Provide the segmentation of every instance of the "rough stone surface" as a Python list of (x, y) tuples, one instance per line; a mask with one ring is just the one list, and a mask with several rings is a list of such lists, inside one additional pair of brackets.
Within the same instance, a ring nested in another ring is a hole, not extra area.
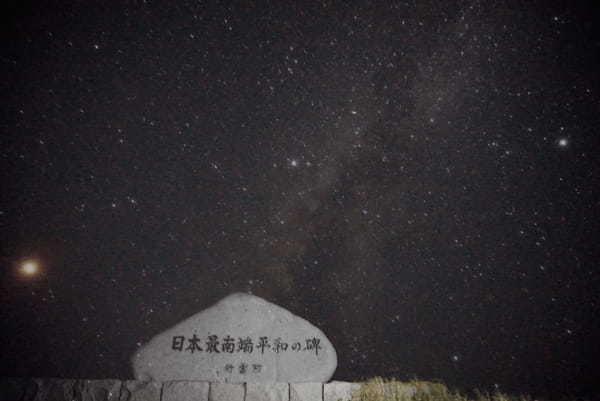
[(76, 390), (77, 400), (84, 401), (119, 401), (121, 390), (121, 381), (117, 380), (105, 379), (107, 380), (82, 380), (77, 383)]
[(37, 385), (37, 390), (33, 399), (33, 401), (72, 401), (75, 397), (75, 390), (76, 380), (72, 379), (46, 379), (48, 378), (40, 379), (32, 379)]
[(201, 382), (193, 381), (189, 382), (183, 381), (171, 381), (163, 384), (162, 395), (161, 401), (206, 401), (208, 400), (210, 384), (207, 382)]
[(289, 383), (246, 383), (246, 394), (245, 401), (289, 401)]
[[(320, 330), (305, 320), (276, 305), (258, 297), (247, 294), (235, 293), (223, 299), (211, 307), (187, 319), (153, 338), (132, 356), (132, 365), (135, 378), (139, 380), (171, 381), (176, 380), (190, 380), (239, 383), (248, 382), (327, 382), (332, 376), (337, 365), (337, 355), (331, 343)], [(261, 337), (269, 343), (261, 348)]]
[(323, 383), (290, 383), (290, 401), (323, 401)]
[(123, 381), (119, 401), (160, 401), (161, 395), (162, 384), (157, 382), (147, 382), (128, 380), (130, 381)]
[(209, 397), (209, 401), (244, 401), (245, 391), (245, 384), (218, 383), (211, 383), (210, 386)]
[(353, 393), (359, 391), (361, 387), (361, 385), (357, 383), (334, 381), (333, 382), (324, 384), (324, 393), (323, 401), (351, 401)]

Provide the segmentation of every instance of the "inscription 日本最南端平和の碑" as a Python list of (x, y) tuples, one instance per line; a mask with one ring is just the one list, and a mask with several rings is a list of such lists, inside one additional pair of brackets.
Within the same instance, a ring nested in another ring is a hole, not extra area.
[(220, 339), (218, 335), (210, 335), (205, 339), (200, 338), (195, 333), (190, 337), (186, 337), (182, 335), (177, 336), (173, 336), (172, 341), (171, 349), (176, 351), (193, 353), (195, 352), (218, 353), (246, 353), (250, 354), (254, 352), (264, 354), (266, 350), (274, 353), (293, 352), (314, 352), (317, 357), (322, 348), (320, 339), (315, 337), (311, 338), (307, 338), (302, 341), (287, 342), (278, 337), (269, 342), (269, 337), (263, 336), (259, 337), (258, 341), (254, 341), (249, 337), (239, 337), (236, 339), (228, 335)]

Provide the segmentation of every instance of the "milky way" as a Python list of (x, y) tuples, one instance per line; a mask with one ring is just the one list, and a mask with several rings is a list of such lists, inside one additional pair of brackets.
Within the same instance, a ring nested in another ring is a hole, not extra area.
[[(0, 208), (2, 235), (2, 376), (132, 377), (128, 357), (146, 340), (236, 290), (267, 298), (316, 324), (328, 335), (340, 355), (335, 380), (357, 380), (373, 376), (439, 379), (454, 387), (549, 396), (595, 394), (600, 278), (598, 267), (599, 167), (597, 129), (600, 124), (598, 59), (600, 39), (594, 28), (596, 10), (582, 2), (567, 7), (549, 2), (327, 2), (304, 5), (206, 4), (177, 0), (168, 6), (145, 2), (104, 5), (21, 5), (3, 20), (1, 173), (3, 186)], [(36, 269), (23, 268), (27, 260), (37, 262)]]

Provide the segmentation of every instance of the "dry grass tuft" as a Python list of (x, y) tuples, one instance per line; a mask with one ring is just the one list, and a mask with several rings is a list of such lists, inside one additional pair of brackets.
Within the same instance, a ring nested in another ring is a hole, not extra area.
[(530, 396), (511, 396), (498, 392), (492, 394), (486, 393), (476, 392), (476, 399), (469, 399), (464, 395), (457, 391), (451, 391), (443, 383), (414, 380), (407, 382), (401, 382), (393, 379), (389, 380), (379, 377), (375, 377), (363, 383), (360, 389), (353, 396), (352, 401), (534, 401)]

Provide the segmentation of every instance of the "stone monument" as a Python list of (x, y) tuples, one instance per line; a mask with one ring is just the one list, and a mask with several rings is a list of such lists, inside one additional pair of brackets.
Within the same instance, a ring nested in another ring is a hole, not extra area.
[(162, 381), (189, 380), (236, 383), (249, 382), (267, 383), (284, 382), (296, 383), (315, 382), (326, 382), (332, 377), (337, 365), (337, 356), (334, 347), (321, 330), (285, 309), (256, 296), (242, 293), (234, 293), (153, 338), (134, 353), (131, 360), (135, 378), (144, 381)]

